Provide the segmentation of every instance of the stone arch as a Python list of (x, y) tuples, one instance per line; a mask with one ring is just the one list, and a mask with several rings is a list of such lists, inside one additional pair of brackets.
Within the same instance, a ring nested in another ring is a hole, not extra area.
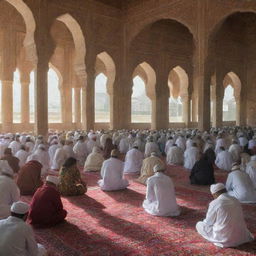
[(133, 73), (133, 78), (137, 76), (140, 76), (145, 83), (146, 89), (146, 93), (147, 95), (151, 100), (156, 97), (156, 74), (154, 70), (147, 62), (143, 62), (136, 67)]
[(59, 90), (61, 91), (62, 90), (63, 78), (62, 74), (61, 73), (57, 67), (55, 66), (50, 62), (49, 64), (49, 68), (54, 70), (56, 73), (58, 77), (59, 81)]
[(85, 62), (86, 50), (85, 38), (80, 25), (79, 24), (70, 14), (66, 13), (58, 17), (57, 20), (63, 22), (67, 27), (71, 33), (74, 41), (75, 49), (75, 53), (74, 68), (75, 72), (78, 77), (80, 82), (81, 82), (81, 87), (86, 85), (86, 77), (87, 79)]
[[(104, 52), (101, 53), (97, 55), (97, 59), (99, 59), (104, 65), (104, 73), (107, 77), (107, 91), (109, 95), (111, 95), (113, 94), (115, 78), (116, 78), (116, 67), (114, 62), (112, 58), (108, 53), (104, 51)], [(97, 70), (96, 71), (97, 73)]]
[(180, 17), (170, 17), (169, 15), (162, 17), (157, 17), (153, 15), (151, 19), (141, 23), (137, 23), (134, 30), (130, 35), (129, 39), (128, 40), (128, 45), (138, 36), (140, 32), (144, 30), (144, 29), (161, 20), (171, 20), (175, 21), (188, 29), (189, 33), (193, 36), (193, 39), (195, 39), (195, 32), (191, 24), (188, 22), (184, 20)]
[(32, 12), (30, 8), (25, 4), (23, 0), (4, 0), (10, 4), (20, 13), (24, 20), (26, 28), (26, 35), (23, 44), (26, 51), (26, 55), (27, 59), (33, 63), (35, 65), (37, 62), (36, 43), (35, 45), (34, 35), (36, 27), (36, 23)]

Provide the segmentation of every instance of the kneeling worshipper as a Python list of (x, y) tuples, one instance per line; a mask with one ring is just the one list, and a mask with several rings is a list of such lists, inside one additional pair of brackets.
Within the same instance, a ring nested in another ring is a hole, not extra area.
[(220, 147), (220, 151), (217, 155), (215, 162), (216, 165), (219, 169), (227, 171), (230, 171), (232, 167), (233, 161), (233, 160), (232, 156), (230, 152), (226, 151), (224, 147)]
[(138, 145), (135, 143), (134, 142), (133, 148), (128, 151), (125, 158), (124, 171), (124, 173), (131, 173), (135, 174), (140, 172), (142, 165), (142, 161), (143, 163), (144, 156), (142, 152), (138, 150)]
[(224, 185), (225, 184), (219, 183), (217, 184), (211, 185), (210, 190), (212, 195), (214, 199), (210, 204), (207, 212), (206, 217), (203, 221), (198, 222), (196, 225), (197, 232), (204, 238), (211, 242), (215, 245), (223, 248), (226, 247), (235, 247), (240, 245), (254, 240), (254, 238), (247, 228), (244, 218), (241, 205), (237, 199), (233, 197), (228, 195)]
[(18, 187), (13, 178), (14, 175), (13, 171), (6, 160), (0, 160), (0, 219), (8, 218), (6, 217), (10, 216), (10, 209), (12, 204), (20, 199), (20, 192)]
[(93, 152), (89, 154), (86, 160), (84, 167), (84, 171), (100, 171), (103, 163), (104, 162), (104, 158), (102, 154), (101, 153), (101, 149), (99, 147), (95, 146), (92, 151)]
[(232, 142), (232, 146), (231, 144), (228, 151), (231, 153), (234, 163), (235, 162), (239, 162), (241, 158), (240, 155), (242, 152), (240, 145), (237, 144), (239, 143), (235, 140), (233, 140)]
[(19, 160), (19, 167), (22, 168), (24, 166), (29, 155), (28, 150), (25, 146), (26, 145), (21, 145), (20, 150), (17, 150), (19, 151), (15, 154), (15, 158), (16, 156)]
[(189, 170), (191, 170), (196, 162), (197, 161), (198, 161), (200, 157), (200, 153), (196, 143), (193, 143), (192, 146), (185, 150), (184, 155), (184, 167)]
[(1, 158), (1, 160), (7, 160), (7, 161), (9, 165), (12, 169), (15, 174), (18, 173), (19, 169), (20, 169), (19, 164), (19, 159), (17, 157), (13, 156), (11, 148), (6, 148), (4, 151), (4, 157)]
[(61, 199), (59, 191), (57, 190), (57, 186), (59, 183), (59, 177), (47, 175), (45, 184), (42, 187), (38, 188), (32, 199), (31, 206), (29, 213), (28, 220), (29, 223), (36, 228), (46, 228), (54, 226), (64, 221), (67, 215), (67, 211), (63, 209), (63, 205)]
[(111, 158), (107, 160), (104, 161), (101, 169), (101, 173), (102, 179), (98, 181), (98, 183), (101, 189), (105, 191), (111, 191), (125, 189), (129, 184), (128, 180), (124, 179), (123, 176), (123, 171), (124, 165), (123, 161), (122, 161), (118, 159), (119, 155), (119, 151), (115, 149), (111, 151)]
[(153, 151), (154, 153), (155, 151), (155, 154), (159, 156), (161, 155), (158, 144), (155, 142), (154, 141), (153, 136), (150, 136), (148, 141), (145, 146), (145, 157), (149, 157)]
[(63, 196), (75, 196), (82, 195), (86, 193), (87, 189), (85, 182), (82, 181), (81, 176), (79, 170), (77, 166), (77, 161), (76, 159), (71, 157), (66, 160), (61, 169), (60, 174), (60, 181), (58, 185), (59, 191)]
[(163, 161), (159, 158), (155, 152), (152, 152), (150, 157), (147, 157), (147, 158), (143, 160), (141, 171), (141, 175), (140, 176), (137, 180), (139, 182), (146, 185), (147, 179), (155, 174), (153, 170), (154, 166), (158, 164), (160, 165), (164, 165)]
[(207, 154), (204, 154), (200, 160), (196, 162), (192, 169), (190, 176), (190, 180), (191, 184), (204, 185), (210, 185), (215, 183), (214, 173), (214, 169), (212, 163), (209, 161), (208, 156)]
[(152, 215), (161, 216), (180, 216), (180, 210), (178, 205), (177, 205), (174, 185), (171, 178), (164, 174), (165, 169), (164, 165), (155, 165), (154, 168), (154, 175), (148, 178), (147, 183), (146, 199), (144, 201), (142, 205), (146, 212)]
[(255, 190), (256, 188), (256, 155), (252, 156), (251, 157), (251, 161), (247, 164), (246, 168), (246, 172), (250, 177), (254, 186)]
[(64, 148), (65, 143), (66, 142), (62, 140), (60, 143), (60, 147), (56, 150), (53, 158), (52, 163), (51, 169), (54, 170), (55, 170), (59, 171), (61, 167), (64, 163), (67, 158), (66, 152)]
[(170, 147), (167, 153), (167, 157), (166, 158), (167, 164), (172, 165), (183, 165), (183, 158), (184, 160), (183, 154), (184, 154), (182, 149), (175, 144), (171, 147)]
[(251, 179), (247, 173), (241, 170), (239, 165), (234, 165), (232, 168), (232, 172), (230, 172), (227, 178), (226, 184), (226, 188), (228, 192), (229, 195), (234, 197), (238, 199), (241, 203), (256, 203), (256, 191), (254, 187)]
[(12, 204), (11, 209), (11, 216), (3, 220), (0, 220), (0, 256), (21, 256), (25, 255), (32, 256), (46, 256), (47, 252), (45, 248), (41, 244), (37, 244), (35, 238), (33, 230), (29, 224), (25, 223), (28, 215), (29, 208), (29, 204), (19, 201)]
[(36, 160), (32, 160), (28, 162), (20, 169), (17, 181), (17, 184), (20, 190), (21, 195), (33, 195), (38, 188), (43, 185), (43, 183), (41, 179), (41, 174), (42, 164)]

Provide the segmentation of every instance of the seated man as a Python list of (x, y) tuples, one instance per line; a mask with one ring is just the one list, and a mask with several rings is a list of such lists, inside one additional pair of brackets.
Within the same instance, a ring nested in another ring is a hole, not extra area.
[(166, 157), (167, 164), (172, 165), (172, 164), (175, 165), (182, 165), (183, 163), (183, 150), (175, 144), (171, 147), (170, 147), (167, 153), (167, 159)]
[(59, 182), (59, 178), (55, 176), (49, 176), (49, 174), (46, 178), (46, 183), (41, 187), (37, 190), (32, 199), (31, 206), (29, 213), (28, 219), (30, 224), (37, 228), (51, 227), (63, 221), (68, 213), (63, 209), (63, 205), (61, 201), (60, 194), (57, 189), (57, 186)]
[(219, 169), (227, 171), (230, 171), (232, 167), (233, 161), (232, 154), (230, 152), (226, 151), (224, 147), (220, 147), (220, 151), (217, 155), (215, 162), (216, 165)]
[(99, 147), (95, 146), (92, 151), (93, 152), (89, 154), (86, 160), (84, 167), (84, 171), (100, 171), (103, 163), (104, 162), (104, 158)]
[(143, 160), (144, 157), (142, 152), (139, 150), (138, 149), (138, 145), (135, 143), (134, 142), (133, 148), (128, 151), (125, 158), (124, 171), (124, 173), (139, 173), (141, 169)]
[(155, 152), (151, 153), (151, 156), (143, 160), (143, 162), (141, 170), (141, 174), (139, 178), (136, 180), (139, 182), (146, 185), (147, 179), (152, 176), (154, 175), (153, 169), (155, 165), (159, 164), (160, 165), (164, 165), (163, 161), (159, 158)]
[(158, 216), (176, 216), (180, 215), (180, 210), (178, 206), (176, 201), (174, 185), (170, 177), (164, 174), (165, 169), (164, 165), (155, 165), (154, 168), (154, 175), (147, 179), (147, 187), (146, 198), (143, 203), (143, 209), (150, 214)]
[(19, 169), (20, 169), (19, 164), (19, 159), (17, 157), (13, 156), (12, 151), (12, 149), (10, 148), (6, 148), (4, 151), (4, 157), (1, 158), (1, 160), (7, 160), (7, 161), (9, 165), (12, 169), (15, 174), (18, 173)]
[(240, 145), (237, 144), (239, 143), (235, 140), (233, 140), (231, 145), (230, 146), (228, 151), (231, 153), (232, 157), (234, 162), (239, 162), (241, 158), (240, 155), (242, 152)]
[(154, 152), (156, 152), (154, 153), (158, 156), (160, 156), (160, 152), (158, 144), (155, 142), (154, 141), (154, 140), (152, 136), (150, 136), (147, 143), (146, 142), (145, 149), (145, 157), (149, 157), (153, 151)]
[(241, 170), (239, 165), (234, 165), (232, 168), (232, 172), (230, 172), (227, 178), (226, 184), (226, 188), (228, 192), (229, 195), (234, 197), (238, 199), (241, 203), (256, 203), (256, 190), (255, 190), (251, 179), (247, 173), (242, 171)]
[(120, 160), (118, 158), (119, 154), (118, 150), (115, 149), (111, 151), (111, 157), (107, 160), (104, 161), (101, 169), (101, 173), (102, 179), (98, 181), (98, 183), (102, 190), (107, 191), (119, 190), (124, 189), (129, 185), (128, 181), (125, 179), (123, 179), (123, 171), (124, 163)]
[(252, 156), (251, 155), (251, 159), (250, 161), (247, 165), (246, 168), (246, 172), (250, 177), (254, 186), (255, 190), (256, 188), (256, 155)]
[(209, 205), (208, 211), (205, 219), (201, 221), (196, 224), (196, 228), (199, 234), (209, 241), (220, 247), (235, 247), (253, 240), (253, 235), (249, 231), (246, 226), (241, 206), (238, 200), (228, 195), (224, 185), (225, 184), (220, 183), (211, 185), (210, 190), (212, 195), (214, 199)]
[(14, 175), (13, 171), (6, 160), (0, 160), (0, 219), (8, 218), (6, 217), (10, 216), (10, 208), (13, 203), (19, 200), (20, 196), (20, 192), (14, 180), (13, 175)]
[(46, 256), (47, 252), (43, 246), (36, 243), (33, 231), (30, 225), (26, 224), (26, 221), (29, 209), (29, 204), (19, 201), (14, 203), (11, 207), (11, 216), (6, 219), (0, 221), (0, 255), (18, 256), (22, 255), (37, 256)]
[(200, 157), (200, 153), (196, 143), (193, 143), (192, 146), (185, 150), (184, 155), (184, 167), (189, 170), (191, 170), (196, 162), (197, 161), (198, 161)]
[(212, 164), (208, 158), (208, 154), (204, 154), (200, 160), (196, 162), (192, 169), (190, 177), (190, 180), (191, 184), (204, 185), (210, 185), (215, 183), (214, 173), (214, 169)]
[(32, 160), (28, 162), (20, 169), (17, 181), (17, 184), (20, 190), (21, 195), (33, 195), (38, 188), (43, 185), (43, 183), (41, 179), (41, 174), (42, 164), (36, 160)]

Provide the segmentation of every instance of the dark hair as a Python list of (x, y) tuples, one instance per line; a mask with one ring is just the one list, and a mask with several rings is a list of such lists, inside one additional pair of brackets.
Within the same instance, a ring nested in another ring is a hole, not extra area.
[(225, 149), (222, 145), (220, 148), (220, 150), (225, 151)]
[(78, 161), (74, 158), (73, 157), (69, 157), (65, 162), (63, 165), (63, 167), (66, 167), (67, 168), (72, 166), (76, 164), (77, 162)]
[(26, 150), (26, 146), (25, 145), (21, 145), (20, 149), (25, 150)]
[(22, 214), (19, 214), (17, 213), (11, 212), (11, 216), (16, 217), (21, 219), (25, 218), (23, 217), (29, 213)]

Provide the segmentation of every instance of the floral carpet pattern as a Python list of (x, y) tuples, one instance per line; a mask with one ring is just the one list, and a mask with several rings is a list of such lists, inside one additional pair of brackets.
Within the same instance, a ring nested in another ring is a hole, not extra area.
[[(175, 184), (177, 200), (181, 208), (182, 212), (180, 216), (174, 218), (168, 217), (155, 217), (146, 213), (141, 206), (146, 190), (145, 186), (136, 182), (135, 177), (128, 177), (130, 181), (130, 185), (127, 190), (112, 192), (102, 192), (97, 185), (97, 181), (99, 178), (99, 173), (90, 173), (82, 174), (88, 185), (88, 191), (85, 196), (71, 197), (63, 197), (62, 200), (65, 208), (68, 212), (66, 222), (49, 229), (39, 229), (35, 230), (37, 241), (45, 245), (51, 256), (80, 256), (84, 255), (93, 256), (105, 256), (152, 255), (156, 256), (175, 255), (199, 255), (203, 256), (208, 255), (256, 255), (256, 241), (236, 248), (221, 249), (209, 243), (197, 234), (195, 227), (197, 221), (202, 220), (205, 216), (209, 202), (212, 200), (209, 190), (209, 186), (198, 186), (190, 185), (188, 181), (189, 172), (178, 166), (170, 166), (167, 173), (172, 177)], [(251, 205), (247, 204), (243, 206), (246, 221), (251, 232), (256, 236), (256, 205)], [(217, 170), (215, 174), (217, 182), (225, 182), (227, 174)], [(23, 197), (23, 200), (30, 201), (32, 197)]]

